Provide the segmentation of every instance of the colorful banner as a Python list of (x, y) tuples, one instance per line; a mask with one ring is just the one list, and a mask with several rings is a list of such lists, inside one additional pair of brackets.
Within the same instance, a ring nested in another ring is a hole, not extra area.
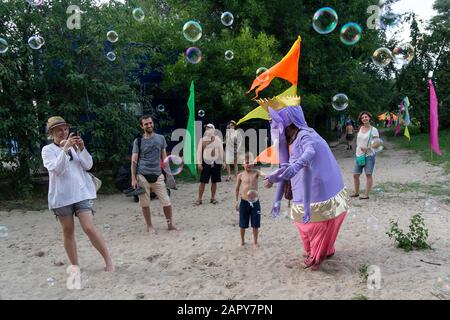
[(437, 155), (442, 155), (438, 140), (438, 128), (439, 124), (438, 117), (438, 101), (433, 83), (431, 79), (429, 80), (430, 94), (430, 140), (431, 148)]
[(251, 92), (255, 88), (256, 97), (258, 97), (258, 93), (268, 87), (272, 80), (276, 77), (284, 79), (288, 81), (294, 85), (297, 85), (298, 81), (298, 64), (300, 55), (301, 39), (300, 35), (295, 42), (286, 56), (279, 62), (266, 71), (261, 74), (254, 80), (250, 89), (247, 93)]
[(187, 104), (189, 111), (189, 116), (187, 126), (187, 132), (189, 136), (185, 138), (183, 152), (184, 163), (188, 168), (192, 175), (196, 178), (198, 178), (198, 175), (196, 161), (196, 150), (195, 127), (195, 100), (194, 85), (194, 81), (192, 81), (190, 87), (190, 95)]

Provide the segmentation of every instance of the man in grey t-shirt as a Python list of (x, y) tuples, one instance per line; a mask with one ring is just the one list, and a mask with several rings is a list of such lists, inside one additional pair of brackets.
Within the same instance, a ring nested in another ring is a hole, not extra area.
[(152, 118), (147, 115), (141, 116), (140, 125), (144, 132), (140, 145), (140, 153), (139, 155), (138, 139), (134, 139), (131, 166), (132, 186), (135, 190), (139, 186), (147, 191), (143, 194), (139, 195), (139, 201), (147, 226), (147, 231), (156, 233), (151, 221), (150, 206), (150, 193), (154, 192), (158, 198), (162, 206), (167, 222), (169, 230), (177, 230), (172, 221), (172, 208), (170, 200), (164, 180), (164, 176), (161, 170), (161, 163), (167, 156), (166, 149), (167, 145), (164, 137), (154, 132), (154, 124)]

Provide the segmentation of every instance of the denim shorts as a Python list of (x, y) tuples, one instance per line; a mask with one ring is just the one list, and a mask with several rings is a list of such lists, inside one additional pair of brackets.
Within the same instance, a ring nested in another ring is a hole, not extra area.
[(79, 202), (69, 205), (58, 208), (52, 209), (56, 217), (65, 217), (72, 216), (74, 215), (78, 217), (79, 212), (90, 212), (94, 215), (93, 204), (93, 200), (84, 200)]
[(355, 166), (353, 172), (355, 174), (362, 174), (363, 169), (364, 167), (365, 174), (368, 175), (372, 175), (374, 170), (375, 164), (375, 156), (373, 155), (371, 156), (367, 156), (366, 159), (366, 164), (363, 166), (358, 165), (355, 159)]

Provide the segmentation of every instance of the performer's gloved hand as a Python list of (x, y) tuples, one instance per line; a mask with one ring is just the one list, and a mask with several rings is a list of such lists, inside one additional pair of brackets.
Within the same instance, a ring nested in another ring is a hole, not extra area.
[(311, 211), (310, 206), (304, 208), (305, 212), (303, 218), (303, 223), (305, 224), (309, 222), (311, 218)]
[(280, 215), (281, 203), (280, 201), (275, 201), (277, 202), (274, 202), (271, 212), (271, 214), (273, 218), (277, 218)]
[(303, 167), (304, 166), (302, 162), (298, 161), (299, 162), (296, 162), (287, 166), (283, 173), (281, 174), (281, 178), (285, 180), (289, 180), (293, 178)]
[(269, 175), (264, 179), (268, 180), (272, 184), (281, 182), (284, 179), (280, 176), (286, 169), (286, 167), (281, 167)]

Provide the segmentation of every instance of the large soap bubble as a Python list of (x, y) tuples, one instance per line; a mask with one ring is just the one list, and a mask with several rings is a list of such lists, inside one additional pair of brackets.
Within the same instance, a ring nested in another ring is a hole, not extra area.
[(336, 28), (338, 21), (338, 16), (335, 10), (329, 7), (325, 7), (320, 9), (314, 14), (312, 23), (314, 30), (320, 34), (327, 34), (332, 32)]

